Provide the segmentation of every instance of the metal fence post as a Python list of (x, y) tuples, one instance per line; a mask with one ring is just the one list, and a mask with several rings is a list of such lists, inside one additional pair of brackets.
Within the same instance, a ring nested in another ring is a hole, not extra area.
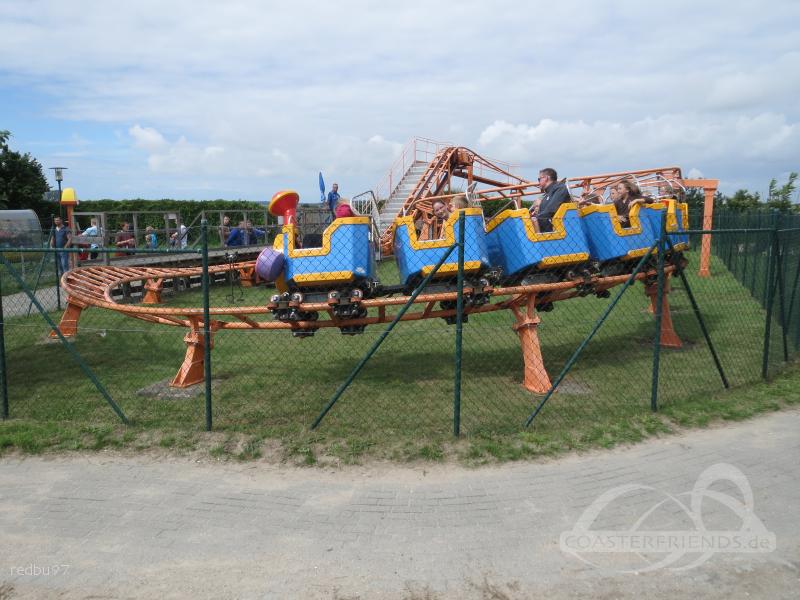
[(778, 240), (778, 234), (777, 219), (773, 217), (773, 227), (771, 233), (771, 242), (768, 257), (768, 271), (766, 281), (766, 300), (766, 314), (762, 366), (762, 378), (767, 380), (768, 374), (770, 337), (774, 294), (774, 289), (773, 282), (775, 270), (775, 263), (777, 256), (776, 248)]
[[(676, 265), (676, 271), (680, 277), (696, 318), (707, 343), (714, 362), (723, 384), (726, 389), (730, 387), (722, 365), (713, 343), (711, 337), (691, 288), (690, 284), (685, 274), (684, 269), (679, 261)], [(674, 248), (670, 239), (667, 237), (667, 242), (674, 253)]]
[(112, 409), (126, 425), (130, 425), (130, 422), (122, 410), (113, 399), (107, 390), (74, 347), (66, 338), (47, 312), (25, 283), (21, 277), (2, 254), (0, 254), (0, 260), (10, 274), (16, 281), (23, 291), (34, 304), (38, 311), (50, 328), (56, 335), (62, 344), (84, 373), (92, 382), (98, 391), (103, 397)]
[(658, 408), (658, 392), (660, 361), (661, 338), (664, 286), (665, 279), (664, 264), (664, 257), (666, 250), (666, 211), (662, 211), (660, 222), (657, 263), (657, 292), (655, 312), (655, 328), (653, 358), (651, 399), (651, 412), (657, 412)]
[(212, 427), (212, 406), (211, 383), (211, 335), (209, 289), (209, 267), (208, 244), (208, 226), (206, 218), (201, 220), (202, 270), (203, 312), (204, 360), (205, 398), (205, 423), (206, 431), (211, 431)]
[(458, 244), (454, 243), (446, 250), (433, 268), (418, 286), (378, 339), (373, 344), (366, 354), (359, 362), (345, 381), (341, 384), (332, 397), (311, 425), (312, 430), (316, 429), (352, 382), (388, 336), (396, 325), (433, 278)]
[[(61, 303), (60, 284), (60, 271), (59, 256), (57, 252), (53, 253), (55, 272), (55, 282), (57, 302), (57, 307), (59, 311), (62, 309)], [(55, 226), (51, 224), (50, 238), (49, 236), (48, 248), (52, 242), (54, 248), (55, 246)]]
[(465, 238), (465, 214), (461, 210), (458, 222), (458, 260), (456, 322), (455, 351), (454, 405), (453, 412), (453, 433), (457, 438), (460, 434), (461, 405), (462, 359), (463, 302)]
[(797, 297), (798, 284), (800, 281), (800, 257), (797, 257), (797, 264), (795, 268), (795, 272), (792, 283), (790, 299), (788, 305), (788, 312), (786, 320), (788, 328), (794, 325), (794, 331), (793, 344), (796, 352), (800, 345), (800, 318), (796, 318), (793, 322), (795, 301)]
[(553, 383), (547, 393), (534, 410), (529, 416), (525, 423), (526, 429), (531, 424), (560, 384), (572, 367), (577, 361), (580, 355), (591, 340), (601, 327), (621, 298), (625, 291), (636, 281), (639, 274), (643, 269), (657, 247), (658, 242), (655, 243), (639, 261), (636, 267), (614, 298), (605, 309), (603, 313), (597, 320), (592, 330), (584, 339), (568, 360), (559, 375)]
[(4, 330), (4, 316), (2, 298), (2, 274), (0, 274), (0, 392), (2, 395), (2, 405), (0, 409), (0, 417), (4, 420), (9, 418), (9, 410), (7, 380), (6, 355), (5, 349)]
[(785, 303), (785, 276), (784, 271), (785, 267), (784, 258), (784, 248), (778, 235), (776, 246), (776, 275), (775, 284), (778, 297), (779, 319), (781, 332), (784, 362), (788, 362), (789, 358), (786, 312)]

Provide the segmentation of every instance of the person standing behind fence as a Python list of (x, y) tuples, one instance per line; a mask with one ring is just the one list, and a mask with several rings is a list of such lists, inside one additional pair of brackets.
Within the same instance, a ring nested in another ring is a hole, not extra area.
[(328, 193), (327, 200), (328, 206), (331, 214), (332, 220), (336, 218), (336, 214), (335, 213), (337, 204), (340, 198), (338, 191), (338, 183), (333, 183), (332, 190)]
[(219, 234), (220, 242), (223, 246), (227, 246), (227, 240), (231, 232), (230, 219), (228, 216), (223, 216), (222, 222), (219, 228)]
[(246, 235), (246, 221), (240, 221), (237, 227), (234, 227), (230, 232), (225, 242), (226, 247), (237, 247), (245, 245)]
[(174, 232), (170, 237), (170, 246), (177, 247), (184, 249), (188, 246), (188, 230), (185, 225), (181, 224), (178, 231)]
[[(90, 223), (90, 227), (83, 231), (83, 235), (89, 237), (89, 236), (94, 237), (103, 236), (102, 230), (98, 227), (96, 218), (91, 218)], [(98, 256), (98, 252), (95, 251), (90, 253), (90, 258), (95, 260)], [(90, 243), (90, 249), (93, 250), (98, 248), (98, 244), (94, 243)]]
[[(50, 246), (54, 248), (67, 248), (71, 247), (72, 241), (72, 234), (70, 229), (64, 225), (61, 217), (54, 217), (54, 234), (50, 242)], [(59, 268), (62, 274), (68, 272), (70, 267), (69, 252), (57, 252), (57, 259)]]
[[(123, 222), (121, 231), (117, 235), (115, 244), (117, 248), (132, 248), (136, 247), (136, 242), (134, 234), (130, 229), (131, 227), (128, 222)], [(125, 254), (133, 254), (131, 251)], [(118, 256), (123, 254), (121, 253), (117, 253)]]
[(264, 238), (266, 242), (266, 230), (258, 228), (253, 226), (251, 221), (247, 220), (244, 234), (245, 238), (245, 245), (256, 244), (260, 238)]
[(147, 226), (145, 232), (145, 247), (148, 249), (155, 249), (158, 247), (158, 243), (157, 236), (153, 227), (151, 226)]

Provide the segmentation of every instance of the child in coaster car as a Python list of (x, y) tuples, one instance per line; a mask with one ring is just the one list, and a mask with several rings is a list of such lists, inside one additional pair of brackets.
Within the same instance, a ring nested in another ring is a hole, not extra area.
[(633, 207), (637, 205), (641, 205), (652, 202), (652, 199), (645, 197), (641, 192), (637, 184), (633, 181), (629, 179), (623, 179), (611, 187), (610, 198), (616, 208), (618, 220), (623, 227), (630, 227), (630, 212)]

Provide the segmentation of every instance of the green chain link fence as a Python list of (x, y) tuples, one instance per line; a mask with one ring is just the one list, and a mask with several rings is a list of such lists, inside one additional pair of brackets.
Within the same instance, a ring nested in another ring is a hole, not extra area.
[[(210, 339), (204, 381), (186, 388), (170, 387), (187, 353), (187, 327), (130, 318), (121, 312), (94, 307), (81, 311), (77, 335), (65, 342), (53, 337), (49, 321), (60, 322), (68, 299), (56, 287), (55, 251), (44, 249), (5, 252), (0, 271), (2, 294), (2, 348), (3, 432), (30, 431), (32, 438), (51, 435), (52, 446), (81, 448), (104, 443), (178, 446), (202, 429), (213, 429), (219, 436), (243, 434), (258, 442), (278, 440), (302, 454), (315, 436), (341, 440), (350, 448), (388, 438), (400, 445), (456, 433), (482, 439), (525, 431), (549, 439), (572, 436), (596, 442), (624, 430), (658, 430), (652, 409), (680, 416), (688, 404), (723, 389), (723, 378), (708, 344), (710, 338), (727, 381), (733, 387), (751, 384), (772, 375), (795, 358), (800, 342), (800, 227), (773, 215), (718, 215), (713, 232), (689, 231), (691, 249), (680, 256), (666, 250), (601, 274), (617, 279), (606, 291), (585, 287), (574, 297), (552, 301), (554, 292), (542, 292), (535, 303), (537, 324), (525, 320), (525, 297), (509, 295), (521, 316), (506, 308), (494, 311), (477, 296), (480, 286), (554, 284), (564, 277), (582, 277), (574, 264), (514, 282), (487, 281), (470, 271), (471, 241), (456, 234), (443, 267), (429, 282), (400, 282), (401, 272), (392, 258), (378, 263), (376, 274), (384, 288), (380, 297), (400, 298), (414, 290), (422, 294), (459, 290), (458, 255), (463, 251), (464, 305), (472, 311), (458, 328), (458, 298), (412, 305), (408, 314), (434, 313), (443, 317), (405, 320), (388, 330), (402, 304), (385, 306), (381, 323), (369, 324), (361, 333), (330, 327), (299, 336), (290, 329), (263, 330), (277, 319), (265, 309), (279, 291), (271, 284), (251, 281), (235, 267), (231, 249), (210, 248), (201, 241), (186, 249), (146, 251), (134, 248), (110, 260), (110, 267), (124, 273), (145, 264), (194, 265), (192, 277), (165, 277), (160, 307), (261, 308), (246, 317), (211, 315), (211, 319), (242, 325), (198, 332)], [(529, 378), (521, 349), (521, 330), (534, 330), (540, 343), (543, 371)], [(651, 308), (667, 301), (676, 340), (667, 345), (654, 345), (656, 321)], [(137, 305), (143, 300), (145, 281), (135, 281), (113, 289), (114, 302)], [(702, 234), (712, 237), (711, 277), (698, 277)], [(559, 384), (553, 394), (524, 387), (532, 380)], [(658, 254), (666, 256), (662, 295), (658, 295)], [(619, 294), (639, 261), (641, 277)], [(24, 434), (4, 443), (25, 447)], [(102, 260), (117, 249), (96, 249)], [(123, 416), (132, 424), (117, 436)], [(29, 299), (34, 287), (42, 312)], [(674, 268), (683, 264), (684, 281)], [(213, 267), (203, 269), (205, 254)], [(525, 424), (541, 405), (529, 428)]]

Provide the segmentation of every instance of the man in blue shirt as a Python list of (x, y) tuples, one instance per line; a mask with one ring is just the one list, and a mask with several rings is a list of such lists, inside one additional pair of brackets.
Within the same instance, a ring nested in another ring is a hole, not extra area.
[(245, 246), (256, 242), (258, 238), (262, 237), (266, 238), (266, 230), (255, 228), (254, 229), (249, 221), (241, 221), (238, 226), (232, 229), (226, 241), (225, 246), (232, 247)]
[[(50, 244), (53, 248), (70, 248), (72, 241), (72, 237), (71, 230), (63, 224), (61, 217), (54, 217), (54, 234)], [(70, 268), (69, 253), (65, 252), (58, 252), (57, 257), (59, 268), (62, 274), (67, 272)]]
[(338, 183), (333, 183), (332, 190), (328, 193), (327, 200), (332, 219), (335, 219), (335, 211), (337, 203), (340, 198), (338, 191)]
[[(97, 237), (103, 235), (101, 228), (98, 227), (97, 222), (97, 218), (91, 218), (89, 227), (83, 231), (82, 235), (89, 237)], [(93, 259), (97, 258), (99, 252), (90, 252), (90, 258)], [(91, 243), (89, 247), (93, 250), (99, 247), (97, 243)]]

